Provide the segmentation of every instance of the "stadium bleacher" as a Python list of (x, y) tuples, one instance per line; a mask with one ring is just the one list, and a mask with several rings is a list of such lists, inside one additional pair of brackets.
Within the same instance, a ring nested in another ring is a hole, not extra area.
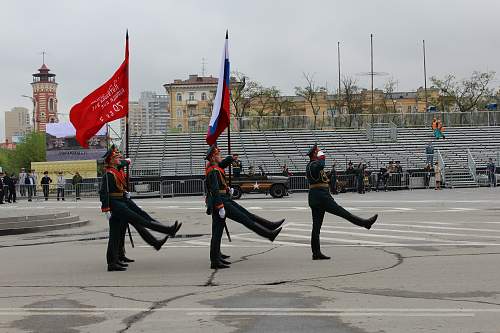
[[(449, 172), (468, 169), (468, 151), (470, 151), (475, 160), (477, 168), (485, 167), (489, 157), (497, 158), (500, 147), (500, 127), (451, 127), (446, 130), (446, 140), (435, 140), (429, 128), (397, 128), (397, 141), (391, 142), (370, 142), (364, 130), (345, 129), (335, 130), (303, 130), (257, 131), (241, 132), (233, 131), (231, 140), (232, 152), (238, 152), (246, 169), (249, 165), (262, 166), (267, 173), (279, 173), (284, 162), (292, 173), (303, 173), (307, 162), (305, 153), (312, 144), (318, 143), (326, 153), (329, 162), (336, 161), (337, 170), (344, 170), (350, 160), (354, 163), (364, 162), (368, 164), (369, 169), (376, 170), (385, 165), (391, 160), (400, 161), (404, 169), (418, 169), (423, 167), (426, 161), (425, 148), (429, 142), (433, 142), (436, 152), (439, 150)], [(204, 157), (207, 147), (204, 133), (166, 133), (168, 134), (130, 137), (130, 150), (136, 175), (175, 176), (179, 177), (204, 174)], [(227, 152), (227, 140), (225, 134), (218, 140), (223, 152)]]

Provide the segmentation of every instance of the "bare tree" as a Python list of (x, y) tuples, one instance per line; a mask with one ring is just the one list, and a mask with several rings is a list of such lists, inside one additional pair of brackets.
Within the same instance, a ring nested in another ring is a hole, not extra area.
[(323, 87), (317, 85), (314, 80), (314, 76), (307, 73), (302, 73), (306, 81), (306, 85), (303, 87), (295, 87), (295, 91), (296, 95), (304, 98), (307, 104), (309, 104), (312, 110), (314, 117), (314, 129), (316, 129), (317, 120), (317, 116), (319, 115), (320, 110), (320, 106), (318, 100), (320, 94), (326, 93), (326, 89)]
[(349, 76), (344, 76), (341, 81), (343, 88), (343, 94), (340, 96), (342, 101), (343, 106), (345, 106), (347, 110), (348, 114), (359, 114), (363, 112), (363, 98), (361, 94), (361, 90), (357, 84), (357, 80)]
[(282, 116), (291, 116), (291, 111), (293, 107), (293, 103), (287, 96), (282, 96), (280, 90), (274, 87), (269, 88), (270, 105), (272, 112), (273, 116), (275, 116), (274, 123), (279, 129), (283, 123)]
[(258, 116), (257, 121), (257, 127), (259, 130), (261, 129), (260, 124), (262, 119), (265, 115), (269, 115), (272, 104), (272, 93), (271, 88), (266, 88), (260, 85), (259, 85), (256, 90), (254, 94), (254, 100), (253, 107), (256, 112)]
[(477, 109), (480, 104), (484, 102), (484, 99), (490, 97), (493, 93), (493, 89), (488, 87), (495, 76), (495, 71), (485, 72), (474, 71), (470, 78), (464, 79), (458, 81), (453, 74), (449, 74), (442, 79), (435, 77), (431, 77), (432, 82), (441, 92), (445, 96), (442, 96), (451, 98), (456, 105), (460, 112), (469, 112)]
[(237, 72), (233, 72), (234, 80), (232, 82), (230, 98), (233, 105), (233, 115), (238, 121), (240, 130), (243, 126), (243, 118), (247, 113), (251, 105), (252, 101), (256, 95), (256, 92), (259, 86), (257, 82), (249, 80), (247, 76), (240, 72), (235, 71)]
[[(382, 107), (386, 113), (387, 112), (397, 113), (396, 109), (397, 105), (397, 100), (394, 99), (394, 93), (396, 90), (399, 82), (392, 77), (388, 79), (384, 85), (384, 99)], [(389, 109), (388, 104), (392, 105), (391, 106), (391, 109)]]

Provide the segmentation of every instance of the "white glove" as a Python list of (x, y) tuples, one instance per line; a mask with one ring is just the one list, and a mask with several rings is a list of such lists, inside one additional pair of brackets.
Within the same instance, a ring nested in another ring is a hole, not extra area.
[(229, 192), (232, 197), (234, 193), (234, 188), (229, 188)]
[(319, 158), (326, 156), (325, 155), (323, 151), (318, 151), (317, 156)]
[(128, 200), (129, 198), (130, 200), (131, 196), (130, 192), (125, 192), (125, 196)]
[(125, 161), (127, 161), (130, 166), (132, 164), (132, 160), (130, 158), (126, 158)]
[(223, 208), (219, 209), (219, 212), (218, 212), (221, 219), (224, 219), (226, 215), (225, 209)]
[(111, 217), (111, 213), (112, 212), (108, 211), (104, 213), (107, 220), (109, 221)]

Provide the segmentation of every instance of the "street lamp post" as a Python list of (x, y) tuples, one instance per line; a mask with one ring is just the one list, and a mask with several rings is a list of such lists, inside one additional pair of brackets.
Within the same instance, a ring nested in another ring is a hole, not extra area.
[(31, 100), (33, 105), (33, 109), (32, 113), (33, 113), (32, 117), (33, 125), (33, 132), (37, 131), (36, 130), (35, 114), (36, 102), (34, 98), (30, 96), (26, 95), (21, 95), (21, 97), (23, 97), (27, 98)]

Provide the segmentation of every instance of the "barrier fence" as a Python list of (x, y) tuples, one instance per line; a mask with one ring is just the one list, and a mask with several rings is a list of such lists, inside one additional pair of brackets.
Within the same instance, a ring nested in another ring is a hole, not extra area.
[[(481, 111), (463, 112), (429, 112), (407, 113), (355, 114), (344, 114), (332, 112), (320, 112), (319, 116), (307, 115), (302, 115), (260, 116), (252, 115), (234, 118), (232, 122), (235, 131), (284, 130), (289, 129), (362, 129), (378, 123), (393, 124), (398, 127), (431, 127), (433, 118), (440, 118), (445, 127), (468, 126), (496, 126), (500, 125), (500, 111), (495, 111), (479, 110)], [(172, 128), (171, 132), (190, 132), (194, 133), (205, 132), (209, 122), (210, 117), (203, 115), (189, 117), (187, 127), (180, 130)]]
[[(435, 184), (434, 171), (406, 171), (401, 173), (390, 173), (368, 172), (362, 177), (356, 174), (338, 174), (335, 178), (335, 186), (331, 181), (330, 186), (331, 192), (359, 192), (393, 190), (434, 188)], [(51, 184), (44, 186), (38, 184), (34, 186), (17, 184), (15, 190), (17, 199), (35, 199), (42, 200), (46, 197), (51, 200), (73, 200), (89, 198), (99, 198), (100, 182), (91, 182), (73, 185), (68, 183), (62, 188), (58, 188), (57, 184)], [(205, 185), (203, 179), (182, 179), (180, 180), (148, 181), (134, 181), (130, 183), (130, 193), (133, 198), (150, 197), (172, 197), (182, 195), (205, 195)], [(500, 174), (493, 174), (486, 170), (480, 170), (475, 173), (478, 186), (495, 186), (500, 183)], [(290, 192), (304, 192), (309, 190), (309, 182), (305, 176), (291, 176), (288, 183)], [(9, 188), (4, 185), (4, 200), (8, 200)]]

